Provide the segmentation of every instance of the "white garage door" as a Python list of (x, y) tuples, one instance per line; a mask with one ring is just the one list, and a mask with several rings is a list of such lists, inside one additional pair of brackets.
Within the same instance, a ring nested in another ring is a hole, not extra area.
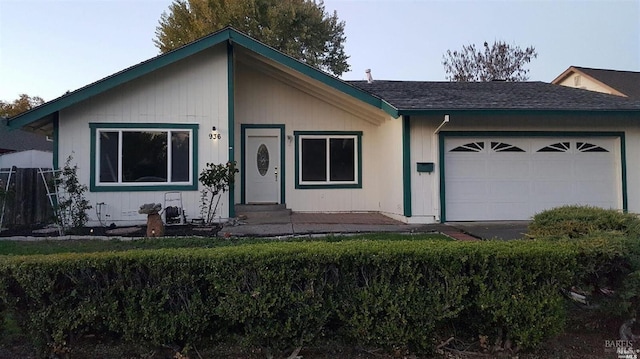
[(531, 138), (509, 137), (500, 138), (446, 137), (444, 149), (445, 171), (445, 217), (447, 221), (508, 220), (526, 220), (542, 210), (568, 204), (579, 204), (618, 209), (622, 208), (621, 168), (618, 138), (600, 137), (576, 138), (541, 137)]

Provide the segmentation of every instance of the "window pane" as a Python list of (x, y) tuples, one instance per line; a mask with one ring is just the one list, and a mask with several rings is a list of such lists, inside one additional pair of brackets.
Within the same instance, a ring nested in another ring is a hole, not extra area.
[(156, 132), (146, 131), (144, 132), (123, 132), (122, 154), (123, 158), (123, 182), (167, 182), (167, 132)]
[(172, 155), (171, 164), (172, 182), (185, 182), (189, 181), (189, 132), (185, 131), (174, 131), (171, 133), (172, 139)]
[(355, 160), (354, 156), (355, 150), (355, 140), (352, 138), (332, 138), (330, 141), (330, 181), (355, 181)]
[(302, 158), (301, 162), (302, 168), (302, 181), (327, 181), (326, 164), (326, 139), (306, 139), (302, 139), (302, 149), (301, 154)]
[(99, 178), (99, 182), (118, 182), (118, 145), (119, 141), (118, 136), (118, 132), (99, 132), (100, 161)]

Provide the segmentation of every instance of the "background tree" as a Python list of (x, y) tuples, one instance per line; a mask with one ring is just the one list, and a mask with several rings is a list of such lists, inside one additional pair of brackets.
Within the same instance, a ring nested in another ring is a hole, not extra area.
[(26, 94), (21, 94), (18, 99), (17, 99), (12, 102), (7, 102), (0, 100), (0, 118), (8, 118), (12, 117), (29, 110), (42, 104), (45, 102), (43, 99), (37, 96), (31, 97)]
[(529, 70), (524, 67), (533, 59), (537, 57), (537, 53), (532, 45), (523, 50), (518, 45), (510, 45), (502, 41), (496, 41), (491, 46), (486, 42), (484, 42), (484, 52), (477, 50), (474, 44), (463, 46), (462, 50), (456, 51), (447, 50), (442, 62), (444, 66), (447, 80), (460, 82), (483, 81), (501, 80), (508, 81), (524, 81), (528, 80), (528, 75)]
[(323, 1), (301, 0), (175, 0), (163, 14), (156, 29), (155, 44), (163, 53), (177, 48), (199, 38), (229, 25), (279, 50), (310, 65), (338, 76), (349, 70), (343, 44), (346, 39), (344, 32), (345, 23), (339, 20), (335, 11), (331, 14), (326, 13)]

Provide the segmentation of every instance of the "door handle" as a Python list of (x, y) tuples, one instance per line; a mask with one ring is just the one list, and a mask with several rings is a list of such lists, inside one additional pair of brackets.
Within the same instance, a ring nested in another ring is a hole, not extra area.
[(278, 167), (274, 167), (275, 180), (277, 183), (278, 179)]

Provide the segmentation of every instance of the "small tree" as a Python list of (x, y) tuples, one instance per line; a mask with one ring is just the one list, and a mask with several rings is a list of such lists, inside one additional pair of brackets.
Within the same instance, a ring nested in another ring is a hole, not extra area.
[(59, 224), (64, 228), (70, 227), (74, 229), (78, 229), (84, 227), (89, 219), (86, 210), (93, 208), (85, 197), (85, 193), (88, 189), (86, 185), (80, 184), (77, 174), (78, 164), (71, 166), (72, 156), (70, 155), (67, 159), (61, 172), (57, 174), (55, 181), (57, 186), (56, 190), (58, 194), (58, 216)]
[(486, 42), (484, 42), (484, 51), (477, 50), (474, 44), (463, 46), (462, 50), (458, 51), (447, 50), (447, 53), (443, 57), (442, 63), (445, 69), (447, 80), (461, 82), (480, 82), (497, 80), (510, 81), (527, 81), (529, 70), (523, 67), (533, 59), (537, 57), (537, 53), (532, 45), (523, 50), (518, 45), (510, 45), (502, 41), (496, 41), (491, 46)]
[(220, 200), (223, 194), (232, 187), (235, 179), (235, 173), (239, 172), (235, 162), (228, 162), (225, 164), (219, 164), (207, 163), (205, 169), (200, 173), (199, 180), (204, 187), (201, 191), (201, 204), (200, 209), (201, 215), (206, 224), (211, 224), (214, 219)]

